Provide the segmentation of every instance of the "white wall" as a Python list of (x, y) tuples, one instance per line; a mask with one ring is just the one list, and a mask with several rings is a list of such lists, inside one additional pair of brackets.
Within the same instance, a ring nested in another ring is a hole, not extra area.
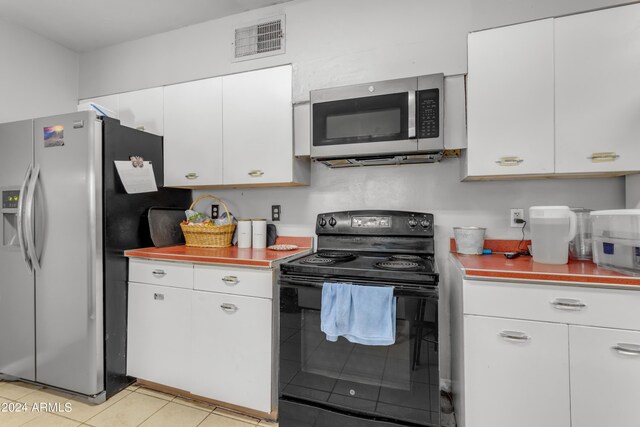
[[(80, 98), (86, 98), (287, 63), (294, 65), (294, 96), (296, 101), (308, 99), (309, 89), (436, 72), (455, 74), (466, 72), (466, 38), (469, 31), (596, 8), (622, 2), (610, 0), (395, 0), (298, 0), (289, 3), (201, 24), (88, 53), (81, 55)], [(579, 180), (555, 180), (460, 183), (460, 161), (453, 159), (438, 164), (334, 170), (313, 164), (311, 187), (243, 190), (210, 190), (227, 201), (232, 211), (240, 217), (270, 217), (270, 205), (282, 204), (282, 225), (296, 225), (296, 232), (312, 233), (316, 215), (321, 212), (352, 209), (394, 209), (433, 212), (436, 216), (436, 244), (442, 273), (453, 225), (474, 225), (487, 227), (489, 238), (520, 238), (520, 230), (508, 228), (508, 210), (512, 207), (527, 208), (532, 205), (561, 204), (598, 209), (624, 207), (625, 188), (623, 178)], [(233, 28), (257, 18), (285, 12), (287, 32), (287, 54), (269, 58), (235, 63), (230, 62)], [(443, 276), (442, 345), (444, 377), (449, 376), (448, 309), (448, 286)]]
[(2, 62), (0, 69), (0, 123), (75, 111), (78, 97), (79, 65), (79, 55), (28, 30), (0, 20), (0, 55)]

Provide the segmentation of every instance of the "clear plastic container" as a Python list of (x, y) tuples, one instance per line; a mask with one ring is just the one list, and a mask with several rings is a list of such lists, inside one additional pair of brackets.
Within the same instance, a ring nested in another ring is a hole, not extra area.
[(531, 229), (532, 250), (533, 260), (536, 262), (548, 264), (564, 264), (568, 263), (569, 243), (575, 236), (576, 232), (576, 214), (572, 212), (568, 206), (535, 206), (530, 208), (529, 213)]
[(636, 209), (596, 211), (591, 212), (593, 232), (593, 260), (597, 265), (630, 274), (640, 275), (640, 210)]

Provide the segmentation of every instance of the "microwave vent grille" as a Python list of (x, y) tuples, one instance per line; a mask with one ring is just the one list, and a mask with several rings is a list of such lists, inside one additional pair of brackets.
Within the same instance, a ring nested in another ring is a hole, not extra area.
[(255, 24), (235, 29), (234, 52), (234, 60), (240, 61), (285, 53), (285, 22), (284, 15), (261, 20)]

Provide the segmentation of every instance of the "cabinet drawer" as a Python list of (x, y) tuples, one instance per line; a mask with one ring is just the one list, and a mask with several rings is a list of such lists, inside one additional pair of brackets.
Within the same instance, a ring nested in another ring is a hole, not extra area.
[(637, 308), (640, 304), (640, 292), (629, 290), (560, 286), (553, 286), (534, 284), (505, 283), (485, 281), (470, 281), (464, 280), (464, 313), (478, 315), (553, 322), (581, 325), (640, 330), (640, 312)]
[(129, 282), (145, 283), (182, 288), (193, 289), (193, 265), (186, 263), (176, 263), (130, 259), (129, 262)]
[(198, 290), (233, 294), (266, 298), (272, 298), (273, 278), (273, 270), (237, 269), (230, 269), (223, 267), (195, 265), (194, 270), (194, 289)]

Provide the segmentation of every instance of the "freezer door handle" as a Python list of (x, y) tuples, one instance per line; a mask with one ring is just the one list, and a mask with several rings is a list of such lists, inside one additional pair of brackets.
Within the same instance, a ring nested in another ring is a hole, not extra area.
[(23, 183), (20, 190), (18, 207), (17, 212), (17, 230), (19, 245), (25, 261), (30, 271), (34, 270), (33, 269), (32, 263), (29, 257), (29, 253), (27, 248), (27, 244), (25, 240), (25, 229), (24, 227), (25, 223), (24, 219), (25, 211), (24, 207), (27, 190), (27, 186), (33, 170), (33, 166), (31, 163), (27, 169)]
[(32, 172), (27, 192), (27, 198), (25, 202), (25, 217), (26, 227), (27, 249), (34, 269), (38, 272), (40, 271), (40, 264), (37, 253), (35, 242), (34, 229), (35, 225), (34, 214), (34, 201), (37, 182), (39, 177), (40, 169), (39, 165), (36, 165)]

